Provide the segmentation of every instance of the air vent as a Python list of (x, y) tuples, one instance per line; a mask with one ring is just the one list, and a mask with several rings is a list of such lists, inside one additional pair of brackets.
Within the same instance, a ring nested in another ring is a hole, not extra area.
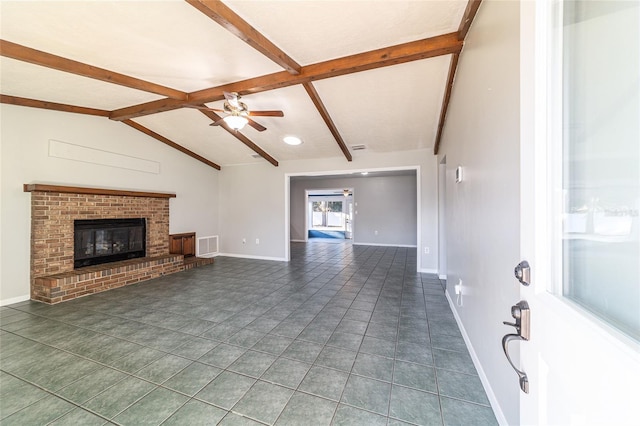
[(196, 252), (196, 257), (213, 257), (219, 253), (219, 240), (218, 236), (209, 236), (207, 237), (201, 237), (197, 239)]
[(351, 150), (354, 151), (364, 150), (366, 149), (366, 145), (362, 144), (358, 144), (360, 145), (353, 145), (351, 146)]

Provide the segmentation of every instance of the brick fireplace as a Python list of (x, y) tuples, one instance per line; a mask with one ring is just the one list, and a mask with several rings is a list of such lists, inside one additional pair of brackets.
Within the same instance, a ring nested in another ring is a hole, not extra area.
[[(31, 192), (31, 299), (51, 304), (165, 275), (184, 270), (183, 255), (169, 254), (169, 201), (175, 194), (143, 192), (33, 184), (24, 184), (24, 192)], [(103, 219), (108, 218), (119, 219), (142, 218), (146, 220), (146, 257), (74, 269), (74, 220)]]

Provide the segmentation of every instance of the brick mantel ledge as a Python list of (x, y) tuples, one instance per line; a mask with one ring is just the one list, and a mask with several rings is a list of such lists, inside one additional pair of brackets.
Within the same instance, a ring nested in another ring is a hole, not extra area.
[(160, 198), (176, 198), (176, 193), (162, 193), (137, 191), (108, 189), (101, 188), (79, 187), (53, 185), (41, 184), (24, 184), (23, 187), (24, 192), (33, 192), (37, 191), (42, 192), (70, 193), (77, 194), (105, 195), (118, 196), (139, 197)]

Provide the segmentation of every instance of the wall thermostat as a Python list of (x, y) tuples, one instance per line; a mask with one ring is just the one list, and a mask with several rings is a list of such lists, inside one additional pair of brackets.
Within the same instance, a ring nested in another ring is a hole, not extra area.
[(455, 171), (455, 182), (458, 183), (462, 182), (463, 178), (463, 171), (461, 166), (458, 166)]

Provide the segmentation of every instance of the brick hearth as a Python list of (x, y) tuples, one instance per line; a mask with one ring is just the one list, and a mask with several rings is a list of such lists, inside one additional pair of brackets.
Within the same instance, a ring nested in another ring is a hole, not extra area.
[[(25, 185), (24, 190), (31, 193), (31, 299), (53, 304), (88, 294), (99, 292), (163, 275), (184, 270), (183, 255), (169, 255), (169, 201), (175, 194), (154, 193), (43, 185)], [(146, 257), (74, 270), (74, 219), (135, 218), (146, 218)]]

